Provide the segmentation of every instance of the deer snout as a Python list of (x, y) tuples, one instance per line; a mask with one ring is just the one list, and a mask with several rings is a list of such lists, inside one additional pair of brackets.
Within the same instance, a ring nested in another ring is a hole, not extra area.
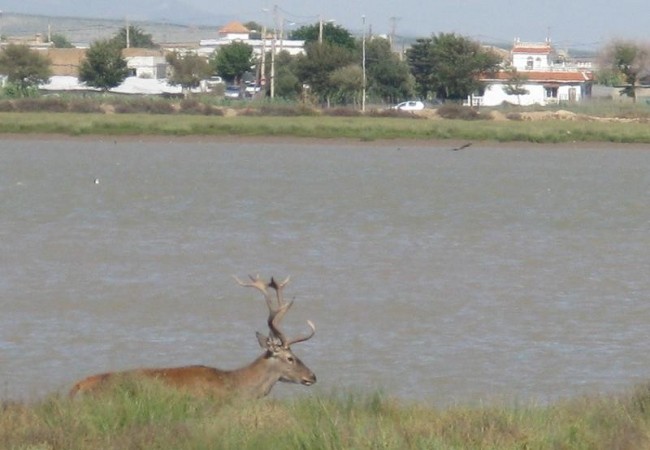
[(301, 384), (305, 385), (306, 386), (310, 386), (315, 383), (316, 383), (317, 379), (315, 375), (315, 374), (312, 373), (308, 375), (310, 376), (305, 377), (301, 380)]

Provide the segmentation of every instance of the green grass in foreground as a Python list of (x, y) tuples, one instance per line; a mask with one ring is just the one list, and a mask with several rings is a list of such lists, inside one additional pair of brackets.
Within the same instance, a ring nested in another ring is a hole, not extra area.
[(319, 116), (282, 117), (272, 116), (237, 116), (231, 117), (191, 115), (67, 113), (11, 113), (0, 113), (0, 133), (50, 133), (74, 136), (87, 135), (109, 135), (113, 136), (140, 135), (191, 136), (264, 136), (322, 138), (343, 138), (367, 141), (387, 139), (408, 139), (417, 140), (440, 139), (460, 139), (478, 141), (515, 141), (541, 143), (590, 142), (639, 143), (650, 143), (650, 128), (647, 123), (633, 122), (629, 123), (611, 122), (549, 120), (531, 121), (493, 121), (437, 120), (385, 117), (341, 117)]
[(405, 404), (377, 395), (347, 393), (283, 400), (265, 400), (221, 403), (208, 399), (197, 399), (148, 381), (142, 385), (117, 388), (104, 396), (71, 399), (54, 396), (33, 404), (3, 403), (0, 418), (0, 447), (4, 449), (257, 449), (364, 449), (369, 448), (406, 449), (650, 449), (650, 384), (638, 387), (625, 395), (584, 397), (545, 406), (507, 406), (457, 407), (441, 410), (422, 405)]

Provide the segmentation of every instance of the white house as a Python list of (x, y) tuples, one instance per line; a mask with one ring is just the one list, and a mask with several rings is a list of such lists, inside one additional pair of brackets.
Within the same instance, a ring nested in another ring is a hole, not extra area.
[[(556, 54), (550, 42), (536, 43), (527, 43), (516, 40), (510, 53), (509, 67), (492, 74), (484, 74), (480, 79), (484, 84), (485, 88), (480, 95), (470, 97), (469, 101), (473, 105), (497, 106), (506, 103), (521, 105), (530, 105), (537, 104), (541, 105), (556, 104), (562, 102), (578, 102), (591, 95), (591, 89), (593, 82), (593, 73), (584, 66), (573, 65), (567, 62), (565, 58), (560, 55)], [(527, 93), (518, 95), (508, 94), (510, 86), (520, 88)], [(519, 82), (514, 82), (515, 75), (519, 78)]]
[(163, 50), (153, 49), (131, 48), (126, 48), (122, 50), (122, 54), (127, 63), (129, 71), (129, 76), (133, 76), (141, 78), (163, 79), (167, 77), (167, 64), (164, 52)]
[(245, 40), (249, 38), (250, 34), (250, 30), (239, 22), (234, 21), (225, 25), (217, 31), (220, 39), (239, 40)]
[(276, 54), (282, 51), (286, 51), (293, 56), (304, 53), (304, 40), (291, 40), (285, 39), (281, 36), (268, 35), (261, 39), (250, 39), (250, 31), (239, 22), (231, 22), (218, 30), (218, 38), (214, 39), (204, 39), (200, 41), (200, 45), (197, 53), (202, 55), (208, 57), (222, 46), (230, 44), (234, 42), (242, 42), (251, 46), (255, 55), (259, 57), (264, 53), (273, 52)]

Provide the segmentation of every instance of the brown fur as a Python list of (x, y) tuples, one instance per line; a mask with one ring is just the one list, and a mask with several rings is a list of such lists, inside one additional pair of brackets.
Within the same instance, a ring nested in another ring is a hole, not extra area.
[[(316, 382), (316, 377), (293, 353), (290, 349), (281, 349), (275, 353), (267, 352), (259, 357), (249, 365), (236, 370), (227, 371), (200, 365), (169, 368), (142, 368), (129, 371), (97, 374), (86, 378), (78, 382), (71, 388), (69, 395), (73, 397), (78, 394), (97, 393), (126, 378), (143, 379), (151, 378), (159, 380), (174, 388), (186, 390), (194, 394), (206, 394), (221, 397), (233, 395), (258, 398), (267, 395), (277, 381), (282, 381), (310, 385)], [(286, 362), (289, 358), (294, 361), (290, 363)]]

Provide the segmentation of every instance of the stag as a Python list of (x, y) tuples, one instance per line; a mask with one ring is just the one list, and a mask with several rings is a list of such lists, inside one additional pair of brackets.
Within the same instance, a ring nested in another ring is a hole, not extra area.
[[(310, 386), (316, 382), (316, 375), (292, 352), (291, 345), (308, 340), (315, 334), (315, 325), (309, 320), (307, 321), (311, 332), (301, 337), (290, 339), (281, 331), (280, 323), (294, 301), (286, 302), (282, 291), (289, 281), (289, 277), (280, 283), (273, 278), (267, 283), (258, 277), (249, 276), (250, 281), (245, 282), (234, 276), (233, 277), (240, 286), (255, 288), (263, 294), (269, 311), (267, 322), (269, 330), (268, 336), (256, 332), (257, 339), (264, 352), (250, 364), (235, 370), (223, 370), (201, 365), (167, 368), (141, 368), (129, 371), (104, 373), (91, 376), (76, 383), (70, 391), (71, 398), (79, 393), (97, 392), (109, 385), (124, 379), (153, 378), (173, 387), (186, 390), (194, 393), (218, 396), (234, 396), (258, 398), (266, 396), (278, 381)], [(275, 300), (269, 288), (275, 291)]]

